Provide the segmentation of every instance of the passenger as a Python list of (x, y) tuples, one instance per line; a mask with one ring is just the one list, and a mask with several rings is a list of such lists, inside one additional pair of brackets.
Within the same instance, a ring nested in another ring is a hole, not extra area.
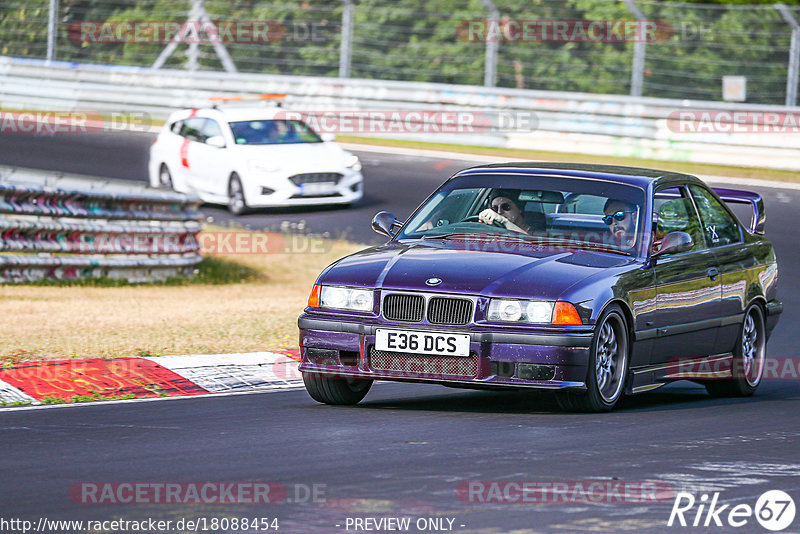
[(608, 199), (605, 204), (603, 221), (608, 227), (615, 244), (622, 249), (630, 249), (634, 247), (636, 242), (636, 214), (639, 208), (635, 205), (624, 201), (613, 199)]
[(500, 189), (493, 192), (491, 196), (491, 207), (484, 210), (479, 214), (479, 221), (486, 224), (491, 225), (495, 222), (499, 222), (507, 229), (520, 233), (527, 234), (531, 231), (531, 227), (525, 222), (523, 215), (523, 211), (520, 207), (519, 202), (519, 192), (505, 189)]

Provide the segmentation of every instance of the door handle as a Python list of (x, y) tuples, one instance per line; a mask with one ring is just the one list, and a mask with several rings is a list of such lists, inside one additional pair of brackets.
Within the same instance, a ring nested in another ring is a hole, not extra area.
[(710, 278), (712, 281), (716, 280), (717, 276), (719, 275), (719, 271), (717, 267), (713, 267), (708, 269), (707, 273)]

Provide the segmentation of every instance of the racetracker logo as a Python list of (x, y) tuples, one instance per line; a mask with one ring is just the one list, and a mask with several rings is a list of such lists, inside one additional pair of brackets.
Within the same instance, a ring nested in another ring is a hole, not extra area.
[(506, 112), (451, 110), (371, 110), (349, 111), (317, 110), (313, 111), (280, 111), (274, 118), (278, 120), (302, 120), (318, 133), (349, 134), (400, 134), (404, 133), (465, 134), (517, 131), (532, 131), (538, 128), (538, 116), (532, 111), (510, 111)]
[(90, 505), (129, 504), (137, 505), (148, 504), (228, 504), (325, 503), (326, 484), (293, 484), (288, 486), (278, 482), (206, 482), (84, 482), (73, 484), (69, 489), (69, 497), (74, 503)]
[[(670, 515), (667, 526), (696, 527), (727, 527), (740, 528), (752, 523), (753, 516), (763, 528), (772, 531), (780, 531), (789, 527), (794, 520), (796, 511), (794, 501), (791, 496), (781, 490), (771, 490), (762, 494), (757, 500), (754, 507), (749, 504), (743, 503), (733, 506), (729, 504), (719, 505), (720, 492), (716, 492), (712, 495), (702, 494), (698, 499), (692, 493), (680, 492), (676, 495)], [(751, 526), (747, 531), (753, 531)]]
[(159, 21), (83, 21), (71, 23), (68, 28), (68, 36), (71, 41), (81, 44), (89, 43), (167, 43), (174, 41), (195, 44), (241, 43), (277, 43), (284, 40), (287, 35), (287, 27), (276, 21), (189, 21), (181, 22)]
[(723, 110), (675, 110), (668, 115), (667, 124), (670, 131), (677, 133), (726, 133), (768, 133), (777, 134), (800, 133), (800, 113), (794, 112), (764, 111), (755, 111), (741, 110), (737, 111)]
[[(489, 252), (512, 253), (537, 252), (560, 252), (568, 249), (573, 250), (578, 249), (583, 250), (616, 251), (627, 250), (631, 246), (623, 246), (621, 238), (608, 232), (588, 232), (581, 234), (574, 232), (549, 231), (538, 232), (534, 229), (532, 234), (522, 238), (514, 235), (489, 235), (483, 236), (467, 234), (457, 234), (450, 236), (451, 247), (455, 250), (467, 252)], [(649, 242), (651, 234), (645, 233), (642, 239), (644, 243)], [(436, 234), (430, 234), (432, 238)]]
[[(732, 360), (725, 358), (705, 360), (695, 362), (675, 360), (679, 362), (677, 370), (670, 376), (671, 378), (702, 379), (707, 380), (712, 379), (727, 380), (734, 376), (744, 376), (746, 371), (742, 360)], [(765, 357), (763, 364), (762, 379), (795, 380), (800, 380), (800, 357)]]
[(332, 249), (332, 241), (321, 235), (311, 234), (263, 232), (231, 231), (210, 232), (206, 231), (198, 234), (197, 239), (200, 249), (200, 253), (204, 255), (243, 255), (276, 254), (307, 254), (324, 253)]
[(673, 499), (675, 492), (671, 484), (660, 481), (608, 481), (588, 480), (566, 481), (466, 481), (459, 484), (456, 490), (459, 501), (471, 503), (504, 504), (533, 503), (537, 504), (610, 503), (629, 503), (666, 502)]
[(151, 118), (148, 113), (140, 112), (123, 113), (119, 112), (112, 112), (105, 117), (94, 111), (46, 111), (0, 111), (0, 133), (7, 134), (33, 134), (43, 136), (52, 136), (58, 134), (88, 134), (111, 130), (148, 131), (152, 122)]
[(609, 43), (624, 42), (661, 42), (669, 40), (675, 34), (673, 26), (665, 21), (595, 20), (519, 20), (505, 18), (497, 20), (464, 20), (458, 24), (456, 32), (459, 40), (479, 42), (605, 42)]
[(0, 111), (0, 133), (13, 133), (49, 135), (68, 133), (92, 133), (102, 130), (104, 123), (103, 119), (97, 112), (79, 111), (24, 111), (20, 112), (6, 111)]

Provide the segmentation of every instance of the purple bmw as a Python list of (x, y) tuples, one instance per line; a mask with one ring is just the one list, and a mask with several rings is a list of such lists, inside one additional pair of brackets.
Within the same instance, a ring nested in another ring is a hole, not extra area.
[[(688, 379), (704, 383), (710, 395), (752, 396), (762, 379), (768, 338), (783, 308), (776, 296), (778, 267), (771, 243), (764, 236), (765, 211), (760, 195), (750, 192), (710, 188), (693, 176), (649, 169), (597, 165), (506, 163), (461, 170), (442, 185), (403, 223), (385, 211), (375, 216), (372, 228), (390, 239), (385, 245), (369, 248), (335, 262), (319, 276), (299, 322), (303, 380), (311, 398), (326, 404), (355, 404), (365, 397), (374, 380), (424, 382), (475, 389), (532, 388), (554, 390), (563, 409), (582, 411), (611, 411), (622, 395), (649, 391), (673, 380)], [(747, 228), (739, 222), (729, 204), (749, 205), (753, 215)]]

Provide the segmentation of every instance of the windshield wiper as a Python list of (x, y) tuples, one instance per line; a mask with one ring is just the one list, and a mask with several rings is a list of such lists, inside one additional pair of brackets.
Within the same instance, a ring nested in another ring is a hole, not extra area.
[(545, 245), (550, 244), (561, 244), (567, 247), (572, 246), (579, 249), (604, 252), (627, 256), (631, 256), (630, 253), (604, 244), (588, 242), (562, 238), (546, 238), (537, 241), (541, 244)]
[(428, 234), (421, 236), (421, 239), (445, 239), (452, 238), (455, 236), (463, 237), (482, 236), (486, 234), (473, 233), (457, 232), (448, 232), (450, 233), (432, 234)]

